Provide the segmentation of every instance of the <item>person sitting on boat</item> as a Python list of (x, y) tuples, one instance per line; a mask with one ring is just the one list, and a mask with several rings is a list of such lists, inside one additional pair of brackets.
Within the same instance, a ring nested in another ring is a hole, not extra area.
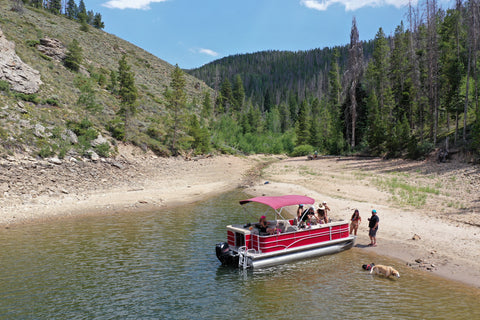
[(275, 230), (269, 227), (268, 226), (268, 221), (266, 220), (266, 216), (262, 215), (259, 220), (259, 223), (256, 224), (256, 226), (259, 230), (260, 233), (264, 233), (273, 234), (274, 231)]
[(303, 215), (302, 220), (304, 223), (308, 223), (311, 224), (315, 216), (315, 208), (314, 206), (310, 206), (308, 210), (304, 211)]

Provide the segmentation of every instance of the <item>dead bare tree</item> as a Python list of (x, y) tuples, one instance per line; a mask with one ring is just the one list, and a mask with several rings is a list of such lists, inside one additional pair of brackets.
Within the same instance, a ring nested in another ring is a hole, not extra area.
[[(356, 23), (356, 18), (353, 16), (350, 40), (348, 63), (346, 73), (346, 91), (347, 89), (350, 100), (349, 113), (351, 126), (350, 127), (351, 135), (350, 140), (351, 138), (350, 144), (353, 149), (355, 146), (355, 134), (356, 128), (357, 110), (356, 89), (363, 71), (363, 50), (361, 42), (359, 40), (359, 34)], [(345, 121), (349, 121), (347, 117)], [(349, 127), (347, 123), (347, 128)]]

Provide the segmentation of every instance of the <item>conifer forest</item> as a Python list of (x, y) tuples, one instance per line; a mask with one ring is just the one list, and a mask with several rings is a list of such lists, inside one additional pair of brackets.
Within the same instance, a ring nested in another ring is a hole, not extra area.
[(295, 52), (281, 51), (268, 51), (230, 56), (186, 72), (203, 80), (214, 89), (214, 97), (206, 97), (201, 108), (202, 119), (213, 119), (208, 125), (215, 147), (238, 150), (247, 153), (288, 153), (294, 155), (303, 155), (316, 152), (323, 154), (341, 154), (350, 153), (419, 159), (437, 148), (478, 153), (480, 142), (479, 74), (480, 68), (480, 0), (456, 1), (454, 8), (441, 9), (436, 0), (426, 0), (409, 6), (406, 20), (396, 27), (394, 34), (386, 35), (380, 27), (373, 40), (359, 41), (360, 30), (354, 17), (351, 28), (350, 43), (344, 46)]

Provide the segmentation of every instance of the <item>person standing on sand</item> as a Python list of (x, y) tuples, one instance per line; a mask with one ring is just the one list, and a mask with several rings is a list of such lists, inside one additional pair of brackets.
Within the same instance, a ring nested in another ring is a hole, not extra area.
[(368, 218), (369, 224), (369, 235), (371, 243), (368, 245), (374, 247), (377, 245), (376, 242), (376, 234), (378, 230), (379, 218), (375, 209), (373, 209), (371, 218)]
[(350, 236), (353, 232), (356, 237), (357, 233), (358, 227), (361, 221), (361, 218), (358, 209), (355, 209), (353, 215), (352, 213), (350, 228)]

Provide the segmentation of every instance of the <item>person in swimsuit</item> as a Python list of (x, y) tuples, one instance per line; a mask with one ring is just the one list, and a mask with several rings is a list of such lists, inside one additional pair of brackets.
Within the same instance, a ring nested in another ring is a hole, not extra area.
[(352, 213), (350, 228), (350, 234), (354, 233), (355, 237), (357, 234), (358, 227), (361, 221), (361, 218), (358, 209), (355, 209), (353, 215)]

